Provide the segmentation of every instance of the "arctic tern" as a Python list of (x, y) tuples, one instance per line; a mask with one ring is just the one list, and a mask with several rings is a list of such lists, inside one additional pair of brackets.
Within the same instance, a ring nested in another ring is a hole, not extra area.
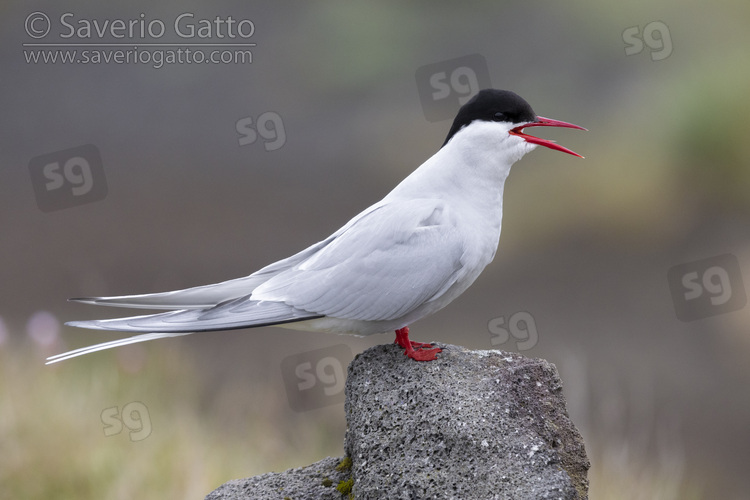
[(163, 310), (168, 312), (115, 319), (68, 322), (72, 327), (133, 332), (142, 334), (87, 347), (48, 357), (47, 364), (106, 349), (144, 341), (208, 331), (270, 326), (362, 336), (396, 330), (396, 343), (415, 361), (431, 361), (442, 349), (408, 339), (408, 325), (445, 307), (466, 290), (494, 258), (500, 238), (504, 184), (512, 165), (538, 145), (580, 157), (582, 156), (552, 141), (523, 133), (525, 128), (545, 126), (587, 130), (573, 124), (537, 116), (525, 100), (509, 90), (483, 89), (459, 109), (442, 147), (381, 200), (359, 214), (332, 235), (294, 255), (267, 266), (250, 275), (220, 283), (161, 293), (69, 299), (90, 304)]

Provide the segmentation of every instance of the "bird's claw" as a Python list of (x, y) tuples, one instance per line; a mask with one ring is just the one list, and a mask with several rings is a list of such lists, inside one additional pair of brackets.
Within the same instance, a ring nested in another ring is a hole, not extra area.
[(430, 349), (423, 349), (421, 348), (417, 350), (411, 349), (406, 349), (404, 353), (408, 357), (417, 361), (431, 361), (437, 359), (437, 354), (443, 350), (437, 347)]
[(443, 350), (440, 348), (432, 348), (433, 344), (417, 342), (409, 340), (408, 335), (408, 326), (395, 331), (396, 335), (395, 343), (405, 349), (404, 354), (408, 357), (417, 361), (431, 361), (437, 359), (437, 354)]

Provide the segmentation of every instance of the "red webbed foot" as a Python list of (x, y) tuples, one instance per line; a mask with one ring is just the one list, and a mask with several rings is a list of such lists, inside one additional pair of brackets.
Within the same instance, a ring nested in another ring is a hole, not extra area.
[(408, 326), (395, 331), (396, 335), (395, 343), (405, 349), (405, 355), (417, 361), (431, 361), (437, 359), (437, 354), (443, 350), (440, 348), (430, 348), (433, 344), (410, 341), (408, 335), (409, 331)]

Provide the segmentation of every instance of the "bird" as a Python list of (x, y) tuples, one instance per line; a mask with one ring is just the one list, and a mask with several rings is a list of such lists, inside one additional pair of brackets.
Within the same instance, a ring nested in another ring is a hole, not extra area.
[(69, 326), (92, 329), (135, 332), (140, 334), (47, 357), (47, 365), (105, 349), (151, 340), (203, 332), (269, 326), (361, 336), (395, 331), (395, 342), (414, 361), (434, 361), (442, 348), (409, 340), (409, 325), (442, 309), (464, 292), (495, 257), (500, 239), (504, 185), (513, 164), (538, 146), (584, 158), (551, 140), (528, 135), (523, 130), (532, 127), (560, 127), (585, 130), (582, 126), (538, 116), (524, 99), (510, 90), (482, 89), (459, 108), (442, 146), (382, 199), (360, 213), (328, 237), (287, 258), (274, 262), (247, 276), (218, 283), (167, 292), (105, 297), (72, 298), (68, 300), (88, 304), (167, 311), (115, 319), (70, 321)]

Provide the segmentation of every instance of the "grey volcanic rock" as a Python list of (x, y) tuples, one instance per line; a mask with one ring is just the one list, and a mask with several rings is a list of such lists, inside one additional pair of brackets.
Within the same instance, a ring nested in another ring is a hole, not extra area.
[(472, 351), (446, 344), (435, 362), (416, 362), (403, 355), (403, 350), (395, 345), (379, 345), (357, 356), (349, 366), (345, 408), (348, 426), (345, 442), (346, 460), (328, 458), (310, 466), (227, 483), (209, 495), (208, 500), (231, 499), (348, 499), (348, 490), (356, 499), (587, 499), (587, 470), (589, 466), (581, 436), (567, 416), (561, 381), (554, 365), (542, 360), (499, 351)]
[(269, 499), (280, 500), (284, 499), (297, 500), (305, 499), (340, 500), (347, 497), (337, 489), (338, 485), (349, 480), (351, 473), (349, 464), (340, 458), (336, 459), (329, 457), (306, 467), (291, 469), (281, 473), (268, 473), (246, 479), (233, 480), (224, 484), (205, 497), (205, 500), (230, 500), (240, 499), (244, 500)]
[(415, 363), (405, 358), (398, 348), (386, 345), (372, 348), (357, 357), (350, 365), (346, 390), (346, 410), (348, 425), (344, 450), (352, 458), (355, 498), (417, 498), (500, 499), (585, 498), (587, 490), (586, 472), (589, 466), (581, 437), (567, 416), (560, 378), (554, 366), (545, 361), (499, 351), (470, 351), (454, 346), (446, 346), (435, 362)]

